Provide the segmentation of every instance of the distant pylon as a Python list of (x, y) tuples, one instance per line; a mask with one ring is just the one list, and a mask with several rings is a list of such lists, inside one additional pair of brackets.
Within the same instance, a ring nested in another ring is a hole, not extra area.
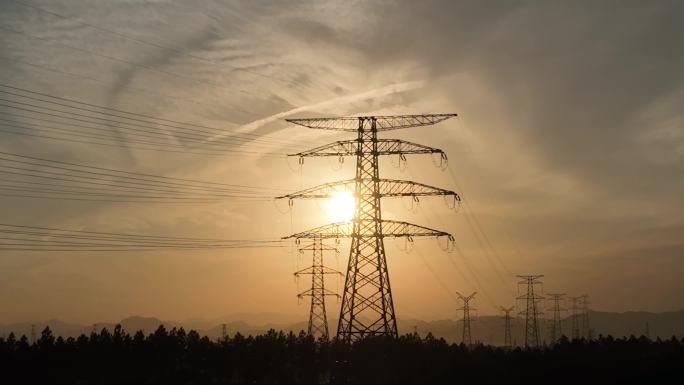
[(518, 283), (526, 286), (526, 294), (522, 295), (517, 298), (520, 300), (525, 300), (525, 310), (519, 313), (525, 315), (525, 338), (524, 346), (527, 348), (539, 348), (541, 343), (539, 327), (539, 315), (543, 314), (539, 309), (539, 302), (545, 298), (542, 295), (536, 294), (534, 289), (536, 285), (540, 285), (543, 283), (539, 279), (544, 275), (518, 275), (517, 277), (523, 279)]
[(30, 337), (31, 344), (34, 345), (36, 342), (36, 337), (35, 324), (31, 324)]
[(592, 340), (592, 332), (590, 328), (589, 321), (589, 295), (584, 293), (581, 297), (582, 311), (582, 337), (588, 340)]
[(511, 313), (514, 309), (514, 307), (505, 308), (503, 307), (499, 307), (504, 313), (504, 348), (510, 349), (514, 345), (512, 344), (511, 329)]
[(339, 298), (339, 295), (325, 288), (325, 274), (333, 274), (342, 275), (338, 271), (325, 267), (323, 263), (323, 252), (331, 250), (337, 252), (336, 248), (324, 245), (321, 237), (313, 237), (312, 243), (299, 248), (300, 253), (307, 251), (311, 251), (313, 255), (313, 261), (311, 266), (294, 273), (296, 277), (303, 275), (311, 275), (311, 288), (303, 292), (298, 294), (298, 298), (307, 297), (311, 297), (308, 327), (307, 331), (309, 335), (327, 340), (329, 337), (329, 333), (325, 301), (325, 296), (335, 296)]
[(467, 346), (471, 346), (472, 344), (471, 325), (470, 310), (476, 310), (470, 306), (470, 302), (475, 296), (476, 292), (474, 292), (468, 296), (465, 296), (457, 292), (458, 297), (463, 301), (463, 306), (457, 310), (463, 310), (463, 318), (462, 343)]
[(579, 316), (579, 302), (581, 299), (581, 297), (569, 297), (571, 305), (571, 320), (572, 324), (571, 337), (574, 340), (579, 340), (581, 336), (580, 337)]
[(549, 297), (548, 299), (552, 301), (552, 310), (553, 318), (549, 328), (550, 336), (550, 343), (553, 344), (557, 342), (563, 334), (562, 333), (562, 325), (561, 312), (566, 310), (564, 306), (561, 306), (561, 301), (563, 301), (566, 294), (562, 293), (546, 293)]
[(221, 326), (221, 341), (226, 341), (227, 337), (227, 327), (226, 323), (223, 323)]

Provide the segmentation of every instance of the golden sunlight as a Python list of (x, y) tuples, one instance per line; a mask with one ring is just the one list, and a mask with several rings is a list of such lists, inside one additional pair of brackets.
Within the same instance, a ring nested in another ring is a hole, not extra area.
[(346, 191), (342, 192), (338, 192), (334, 193), (327, 203), (327, 212), (329, 217), (336, 222), (348, 222), (353, 218), (355, 209), (355, 199), (351, 192)]

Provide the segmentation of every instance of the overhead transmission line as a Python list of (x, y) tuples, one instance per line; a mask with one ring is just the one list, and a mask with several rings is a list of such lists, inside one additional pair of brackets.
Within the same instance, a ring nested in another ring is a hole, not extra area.
[[(15, 58), (8, 57), (0, 55), (0, 60), (3, 60), (17, 63), (42, 70), (82, 80), (84, 80), (110, 86), (114, 80), (99, 78), (71, 72)], [(129, 84), (126, 84), (121, 87), (133, 93), (148, 95), (180, 101), (186, 103), (191, 103), (197, 105), (201, 105), (212, 108), (214, 108), (218, 105), (204, 102), (181, 95), (174, 95), (140, 87), (134, 87)], [(231, 107), (243, 113), (248, 113), (247, 110), (233, 106)]]
[(0, 251), (144, 251), (167, 250), (237, 249), (254, 248), (277, 248), (286, 247), (281, 240), (275, 239), (225, 239), (178, 237), (102, 232), (94, 231), (74, 230), (59, 228), (30, 226), (0, 223)]
[[(95, 124), (101, 124), (114, 125), (118, 128), (147, 133), (167, 135), (171, 133), (183, 139), (206, 142), (215, 135), (229, 135), (224, 138), (214, 139), (215, 144), (241, 145), (252, 142), (261, 145), (291, 145), (300, 143), (289, 140), (265, 137), (259, 134), (243, 133), (231, 133), (226, 130), (192, 123), (181, 122), (97, 105), (23, 89), (0, 83), (0, 94), (5, 94), (28, 100), (24, 101), (13, 99), (0, 98), (1, 102), (12, 104), (0, 104), (0, 106), (17, 110), (69, 120)], [(24, 95), (9, 91), (3, 88), (17, 89), (23, 92), (44, 95), (48, 98), (60, 100), (67, 100), (70, 104), (63, 103), (53, 100)], [(109, 111), (102, 111), (82, 107), (89, 106)], [(44, 103), (50, 106), (46, 106), (38, 103)], [(114, 110), (117, 114), (109, 112)]]
[(224, 183), (178, 178), (104, 168), (23, 155), (0, 151), (0, 195), (9, 196), (23, 196), (30, 198), (39, 198), (73, 200), (166, 203), (202, 203), (271, 201), (273, 196), (284, 191), (283, 189)]
[[(209, 140), (218, 135), (224, 135), (226, 131), (212, 127), (166, 119), (92, 104), (22, 89), (4, 84), (0, 84), (0, 94), (7, 94), (11, 97), (29, 99), (25, 102), (0, 97), (0, 132), (81, 143), (167, 152), (175, 152), (218, 156), (248, 154), (270, 157), (282, 157), (286, 154), (273, 151), (294, 144), (294, 141), (274, 138), (265, 138), (256, 134), (244, 133), (230, 134), (226, 137)], [(14, 89), (47, 96), (41, 98), (15, 93)], [(72, 105), (48, 99), (50, 98), (68, 100)], [(82, 106), (91, 106), (109, 111), (100, 111)], [(254, 150), (244, 149), (244, 146), (254, 147)], [(50, 106), (41, 105), (47, 102)], [(127, 146), (123, 144), (131, 144), (135, 146)]]

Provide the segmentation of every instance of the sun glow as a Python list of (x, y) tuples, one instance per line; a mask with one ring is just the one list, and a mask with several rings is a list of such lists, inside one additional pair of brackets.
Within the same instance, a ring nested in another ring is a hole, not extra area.
[(329, 217), (336, 222), (348, 222), (353, 218), (355, 210), (355, 199), (351, 192), (337, 192), (327, 201), (327, 212)]

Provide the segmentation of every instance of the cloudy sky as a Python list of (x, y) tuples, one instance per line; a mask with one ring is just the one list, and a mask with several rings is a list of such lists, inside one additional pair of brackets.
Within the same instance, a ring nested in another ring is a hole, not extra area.
[[(165, 152), (139, 149), (125, 131), (110, 126), (118, 147), (24, 135), (0, 127), (0, 151), (119, 170), (272, 189), (272, 195), (353, 176), (354, 159), (307, 159), (303, 167), (279, 154), (298, 152), (348, 135), (291, 126), (282, 119), (290, 117), (456, 112), (459, 117), (437, 125), (383, 134), (443, 149), (449, 155), (449, 169), (440, 170), (429, 157), (411, 156), (404, 168), (395, 158), (382, 160), (381, 176), (413, 180), (459, 191), (467, 203), (454, 212), (440, 199), (384, 201), (384, 216), (453, 232), (461, 253), (443, 251), (435, 240), (420, 240), (407, 252), (403, 241), (387, 241), (388, 260), (398, 318), (456, 318), (454, 293), (475, 291), (478, 314), (491, 314), (514, 303), (517, 274), (544, 274), (544, 291), (590, 295), (593, 309), (666, 311), (682, 308), (684, 261), (684, 49), (684, 3), (673, 1), (484, 2), (480, 1), (191, 1), (1, 0), (0, 5), (0, 90), (9, 86), (109, 108), (218, 129), (226, 134), (207, 136), (207, 143), (188, 143), (170, 133), (158, 144), (188, 151)], [(294, 282), (292, 272), (307, 265), (307, 259), (288, 247), (269, 249), (138, 252), (0, 252), (0, 323), (55, 318), (76, 322), (114, 321), (133, 314), (180, 320), (195, 318), (212, 319), (239, 312), (275, 312), (307, 315), (306, 303), (298, 304), (295, 294), (306, 288), (306, 281)], [(228, 200), (210, 204), (144, 204), (5, 197), (0, 197), (0, 223), (122, 233), (230, 239), (274, 239), (330, 221), (323, 202), (296, 202), (290, 212), (286, 202)], [(11, 102), (27, 100), (4, 91), (0, 115), (23, 127), (30, 125)], [(237, 133), (260, 139), (208, 155), (201, 150)], [(328, 257), (330, 267), (345, 269), (347, 256), (344, 242), (339, 258)], [(335, 300), (328, 308), (333, 318), (339, 310)]]

